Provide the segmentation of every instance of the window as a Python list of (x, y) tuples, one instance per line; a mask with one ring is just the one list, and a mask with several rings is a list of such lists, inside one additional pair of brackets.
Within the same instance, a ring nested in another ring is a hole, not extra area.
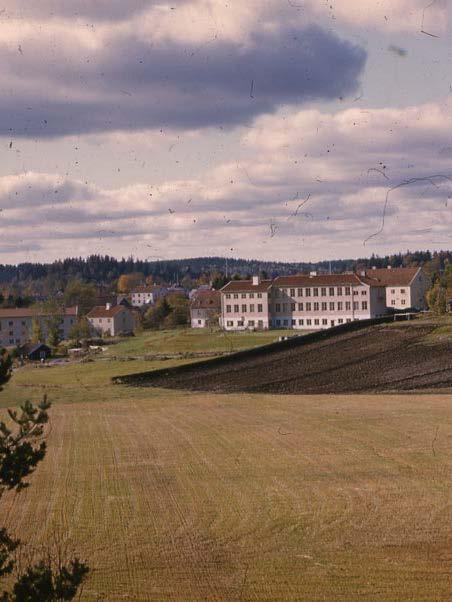
[(298, 293), (298, 297), (302, 297), (303, 295), (303, 290), (302, 288), (298, 288), (297, 293)]
[(249, 311), (252, 313), (254, 313), (255, 309), (255, 305), (254, 304), (250, 304)]
[(22, 326), (26, 326), (26, 322), (24, 321), (22, 321), (21, 324)]
[(9, 330), (9, 336), (13, 336), (14, 334), (15, 333), (11, 330), (10, 332)]
[(329, 294), (330, 296), (334, 296), (334, 287), (330, 287), (329, 290)]
[(351, 302), (347, 301), (346, 301), (345, 305), (346, 307), (346, 311), (350, 311), (351, 307)]
[(311, 295), (311, 290), (310, 288), (306, 288), (305, 292), (305, 296), (308, 297), (312, 296)]
[(303, 324), (304, 326), (304, 321), (303, 319), (299, 319), (298, 321), (298, 325), (302, 326)]
[(283, 324), (285, 326), (289, 325), (288, 324), (288, 320), (286, 319), (284, 319)]
[(275, 297), (280, 297), (281, 295), (281, 291), (279, 289), (275, 289)]
[(343, 309), (343, 302), (339, 302), (338, 301), (337, 306), (338, 311), (342, 311)]
[(235, 304), (237, 305), (234, 305), (234, 311), (235, 313), (239, 313), (239, 305)]
[(111, 318), (107, 318), (107, 322), (110, 323), (111, 322)]
[(249, 296), (250, 299), (254, 299), (254, 293), (250, 293)]
[(338, 296), (342, 296), (342, 287), (338, 287), (337, 290), (337, 294)]
[(363, 301), (362, 304), (362, 310), (367, 310), (368, 308), (368, 306), (367, 301)]
[(262, 304), (258, 304), (258, 313), (263, 311), (263, 307)]
[(202, 322), (199, 318), (198, 321), (198, 325), (201, 325)]
[(326, 288), (322, 287), (324, 288), (321, 288), (321, 296), (326, 296)]
[(246, 293), (241, 293), (241, 297), (242, 299), (246, 299)]
[(339, 318), (341, 319), (338, 319), (338, 324), (343, 324), (343, 319)]
[(231, 313), (231, 305), (226, 305), (226, 313)]
[(13, 327), (13, 321), (9, 321), (8, 325), (11, 327), (12, 325)]
[(260, 299), (262, 298), (262, 293), (257, 293), (257, 298), (261, 298)]
[(353, 302), (353, 306), (354, 310), (358, 310), (359, 308), (359, 303), (357, 302)]
[(366, 294), (367, 296), (367, 291), (366, 290), (362, 290), (361, 293), (361, 295), (365, 296)]
[(395, 289), (391, 289), (391, 294), (395, 294)]
[(391, 300), (391, 305), (395, 306), (396, 304), (395, 300), (393, 300), (395, 299)]
[(275, 307), (275, 311), (278, 312), (282, 311), (281, 310), (281, 305), (280, 303), (276, 303)]
[(314, 288), (313, 291), (313, 296), (318, 297), (318, 288)]
[(298, 311), (303, 311), (303, 303), (298, 303)]
[(238, 299), (238, 293), (234, 293), (233, 297), (234, 299)]
[(242, 304), (242, 313), (246, 313), (247, 309), (247, 308), (246, 304)]
[(309, 303), (306, 303), (306, 311), (311, 311), (311, 303), (307, 302)]
[(282, 306), (283, 313), (287, 312), (287, 303), (283, 303)]
[(263, 327), (263, 322), (262, 320), (258, 320), (258, 327), (261, 328)]
[(406, 304), (406, 300), (404, 299), (401, 300), (401, 305), (405, 305)]
[(316, 302), (314, 304), (314, 311), (319, 311), (319, 304), (320, 303)]
[(320, 324), (319, 319), (315, 319), (314, 322), (315, 325), (319, 325)]
[(322, 319), (322, 325), (326, 325), (328, 324), (328, 320), (326, 319)]
[(295, 303), (291, 303), (291, 310), (292, 312), (296, 310), (296, 305)]
[(350, 295), (350, 287), (345, 287), (345, 293), (346, 297), (348, 295)]
[(334, 302), (330, 302), (329, 305), (329, 309), (330, 311), (334, 311), (335, 309), (335, 304)]
[(327, 304), (326, 302), (322, 302), (322, 311), (327, 311)]
[(277, 319), (276, 321), (276, 325), (279, 326), (280, 326), (281, 322), (280, 319)]
[(255, 326), (255, 321), (253, 320), (249, 320), (248, 322), (248, 326), (253, 327)]
[(347, 323), (350, 323), (351, 321), (350, 317), (349, 319), (348, 317), (346, 320)]
[(312, 322), (311, 319), (307, 319), (306, 322), (307, 325), (311, 325)]
[(240, 320), (240, 321), (237, 322), (237, 326), (240, 327), (242, 327), (244, 324), (244, 322)]
[(295, 326), (296, 324), (296, 320), (294, 319), (291, 320), (292, 326)]
[(295, 297), (295, 290), (296, 289), (292, 288), (290, 290), (290, 295), (291, 297)]
[(353, 290), (353, 295), (355, 296), (359, 294), (359, 292), (355, 290), (354, 292)]
[(406, 294), (406, 290), (405, 289), (401, 289), (400, 293), (401, 291), (401, 294)]

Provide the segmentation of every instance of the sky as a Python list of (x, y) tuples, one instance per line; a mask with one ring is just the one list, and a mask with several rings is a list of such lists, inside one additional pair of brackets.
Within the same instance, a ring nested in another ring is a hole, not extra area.
[(299, 262), (369, 256), (416, 249), (443, 249), (452, 247), (452, 77), (451, 3), (447, 0), (173, 0), (169, 2), (153, 0), (3, 0), (0, 10), (0, 263), (36, 262), (95, 253), (152, 260), (213, 255)]

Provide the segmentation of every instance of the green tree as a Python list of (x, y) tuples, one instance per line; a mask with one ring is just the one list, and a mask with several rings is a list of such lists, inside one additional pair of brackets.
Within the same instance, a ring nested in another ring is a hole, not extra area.
[(143, 323), (144, 327), (150, 329), (154, 329), (163, 327), (165, 319), (171, 312), (171, 308), (166, 298), (165, 297), (157, 300), (156, 304), (148, 309), (145, 314)]
[[(44, 426), (48, 421), (49, 403), (45, 397), (37, 406), (28, 401), (21, 406), (20, 411), (8, 410), (11, 426), (0, 420), (0, 497), (7, 490), (19, 492), (28, 485), (27, 478), (44, 458), (46, 453), (46, 443), (42, 439), (44, 432)], [(54, 602), (73, 599), (89, 570), (87, 565), (76, 558), (66, 563), (53, 559), (49, 553), (46, 558), (20, 572), (10, 591), (4, 591), (0, 598), (1, 602)], [(0, 578), (11, 574), (15, 567), (14, 551), (20, 546), (20, 541), (10, 537), (5, 528), (0, 528)], [(0, 350), (0, 387), (11, 378), (11, 359), (4, 350)]]
[(438, 315), (446, 313), (447, 309), (447, 292), (444, 286), (443, 287), (439, 281), (437, 281), (427, 294), (427, 300), (429, 308), (431, 311)]
[(41, 325), (39, 319), (35, 318), (34, 317), (32, 321), (31, 342), (34, 343), (39, 343), (44, 341), (44, 336)]
[(87, 339), (91, 337), (91, 329), (90, 325), (88, 321), (85, 317), (79, 318), (69, 331), (69, 338), (78, 340), (83, 339)]
[(64, 303), (67, 306), (79, 306), (79, 315), (84, 315), (96, 304), (97, 290), (93, 284), (85, 283), (79, 280), (71, 280), (66, 287), (63, 297)]

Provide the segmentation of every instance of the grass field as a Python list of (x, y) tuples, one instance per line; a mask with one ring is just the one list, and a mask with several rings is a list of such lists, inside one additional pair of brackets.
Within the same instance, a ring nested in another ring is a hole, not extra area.
[(80, 599), (88, 601), (231, 600), (328, 600), (451, 601), (452, 581), (451, 475), (452, 471), (452, 395), (333, 396), (217, 395), (157, 389), (133, 389), (109, 385), (109, 376), (162, 366), (163, 362), (97, 360), (92, 363), (20, 370), (0, 396), (3, 405), (13, 405), (14, 400), (47, 392), (54, 403), (48, 433), (48, 455), (31, 479), (31, 487), (17, 496), (7, 495), (1, 500), (1, 523), (36, 547), (60, 537), (94, 567)]

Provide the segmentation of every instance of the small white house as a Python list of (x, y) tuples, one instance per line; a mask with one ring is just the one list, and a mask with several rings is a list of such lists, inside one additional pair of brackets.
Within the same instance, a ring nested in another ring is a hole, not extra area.
[(112, 336), (116, 336), (122, 334), (129, 334), (133, 332), (135, 324), (133, 312), (128, 308), (122, 305), (111, 306), (108, 302), (105, 306), (96, 306), (86, 316), (89, 323), (92, 329), (96, 334), (101, 335), (108, 334)]
[(130, 293), (131, 303), (133, 307), (141, 307), (145, 305), (152, 305), (156, 303), (157, 299), (166, 295), (167, 293), (167, 289), (163, 287), (156, 285), (151, 285), (147, 286), (143, 286), (137, 287)]

